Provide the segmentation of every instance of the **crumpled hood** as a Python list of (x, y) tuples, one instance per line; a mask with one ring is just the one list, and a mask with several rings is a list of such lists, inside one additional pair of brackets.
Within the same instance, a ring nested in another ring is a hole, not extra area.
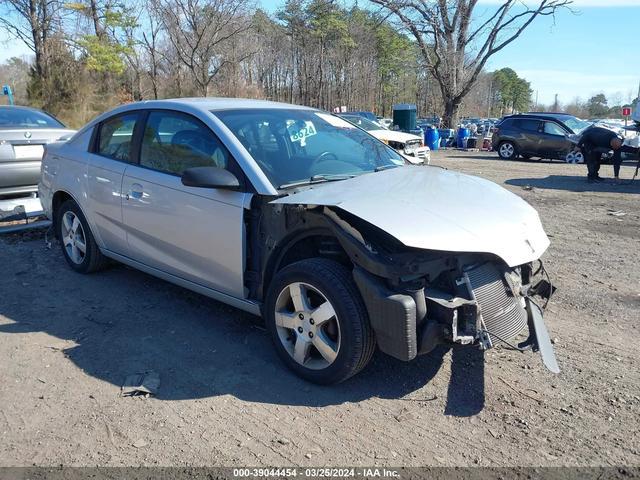
[(424, 249), (463, 252), (479, 252), (495, 254), (512, 267), (536, 260), (544, 253), (550, 242), (543, 229), (537, 212), (523, 199), (490, 181), (437, 167), (419, 166), (404, 166), (380, 172), (367, 174), (347, 180), (321, 184), (275, 200), (271, 203), (333, 206), (338, 207), (382, 229), (407, 246)]

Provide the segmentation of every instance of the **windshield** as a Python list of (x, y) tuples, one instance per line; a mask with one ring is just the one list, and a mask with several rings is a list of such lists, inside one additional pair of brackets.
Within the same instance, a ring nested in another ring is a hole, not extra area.
[(404, 158), (386, 145), (342, 118), (321, 111), (275, 108), (277, 109), (247, 109), (216, 111), (212, 112), (227, 126), (253, 157), (276, 189), (296, 183), (348, 178), (357, 175), (404, 164)]
[(64, 125), (49, 115), (41, 111), (15, 107), (0, 108), (0, 128), (4, 129), (15, 128), (26, 128), (30, 129), (45, 128), (65, 128)]
[(592, 123), (579, 119), (575, 117), (569, 117), (562, 122), (576, 134), (580, 133), (587, 128), (592, 125)]
[(385, 128), (378, 124), (363, 117), (352, 115), (354, 116), (341, 115), (341, 117), (366, 131), (385, 130)]

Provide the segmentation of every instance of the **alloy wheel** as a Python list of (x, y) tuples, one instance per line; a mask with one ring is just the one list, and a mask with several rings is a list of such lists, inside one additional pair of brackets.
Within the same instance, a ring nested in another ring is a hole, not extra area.
[(62, 221), (62, 227), (61, 231), (62, 235), (62, 241), (67, 254), (73, 263), (80, 265), (84, 261), (86, 254), (86, 236), (80, 220), (74, 212), (68, 210), (63, 214)]
[(570, 163), (574, 164), (579, 163), (584, 163), (584, 156), (582, 152), (571, 152), (566, 155), (565, 159), (566, 163)]
[(288, 285), (279, 293), (275, 307), (275, 322), (279, 340), (287, 352), (294, 361), (307, 368), (317, 370), (323, 369), (333, 364), (339, 352), (341, 339), (339, 319), (332, 304), (322, 292), (313, 286), (302, 282), (296, 282)]
[(515, 151), (513, 144), (509, 143), (505, 143), (500, 146), (500, 147), (499, 151), (502, 157), (505, 158), (510, 158), (514, 155)]

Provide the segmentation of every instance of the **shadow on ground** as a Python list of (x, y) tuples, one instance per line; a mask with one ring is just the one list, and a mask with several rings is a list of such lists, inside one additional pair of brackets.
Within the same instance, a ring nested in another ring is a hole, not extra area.
[(228, 394), (247, 401), (291, 405), (325, 406), (375, 397), (394, 399), (407, 396), (416, 401), (424, 400), (417, 391), (431, 381), (445, 362), (451, 362), (451, 373), (445, 413), (453, 416), (471, 416), (484, 408), (484, 366), (482, 352), (474, 348), (456, 348), (448, 355), (449, 349), (443, 347), (410, 363), (402, 363), (378, 352), (367, 369), (339, 386), (319, 387), (300, 380), (281, 365), (261, 320), (220, 303), (123, 266), (117, 266), (96, 274), (85, 276), (70, 271), (58, 250), (45, 251), (38, 240), (21, 243), (22, 261), (13, 260), (12, 245), (2, 245), (0, 260), (6, 266), (6, 276), (0, 280), (0, 313), (13, 322), (0, 325), (0, 334), (43, 332), (68, 342), (63, 354), (86, 374), (120, 387), (127, 375), (152, 369), (160, 374), (161, 384), (157, 398), (165, 400), (193, 399)]
[(577, 176), (551, 175), (544, 178), (519, 178), (506, 180), (505, 184), (527, 188), (534, 188), (580, 192), (600, 192), (611, 193), (640, 194), (640, 178), (633, 181), (629, 178), (623, 180), (618, 184), (614, 183), (610, 178), (601, 183), (591, 183), (587, 182), (586, 176)]

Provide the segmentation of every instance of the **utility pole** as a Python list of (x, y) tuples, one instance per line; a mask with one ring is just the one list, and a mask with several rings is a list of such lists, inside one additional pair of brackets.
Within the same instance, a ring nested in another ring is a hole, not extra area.
[(493, 85), (493, 75), (491, 75), (490, 80), (489, 90), (488, 103), (487, 118), (491, 118), (492, 99), (493, 91), (492, 93)]
[(558, 101), (558, 94), (555, 94), (555, 98), (553, 110), (555, 112), (557, 112), (559, 108)]

